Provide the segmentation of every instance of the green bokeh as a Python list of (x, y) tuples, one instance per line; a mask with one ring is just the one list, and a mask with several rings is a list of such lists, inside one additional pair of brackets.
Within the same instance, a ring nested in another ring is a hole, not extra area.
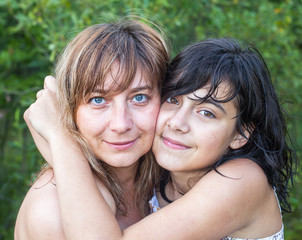
[[(139, 15), (158, 24), (164, 29), (169, 40), (173, 56), (185, 46), (193, 42), (209, 37), (231, 36), (254, 44), (262, 53), (268, 64), (279, 95), (286, 103), (285, 108), (290, 116), (289, 128), (295, 135), (295, 141), (297, 152), (301, 160), (302, 132), (302, 79), (301, 63), (302, 57), (302, 0), (258, 0), (254, 1), (226, 0), (108, 0), (104, 1), (86, 0), (0, 0), (0, 239), (13, 239), (13, 234), (16, 215), (34, 174), (38, 171), (43, 161), (41, 156), (37, 151), (23, 120), (23, 111), (35, 100), (35, 92), (42, 87), (45, 76), (52, 73), (52, 68), (58, 54), (70, 39), (84, 28), (92, 24), (107, 21), (115, 17), (133, 14)], [(285, 229), (285, 235), (288, 240), (299, 239), (302, 235), (301, 205), (302, 191), (300, 187), (302, 177), (298, 175), (296, 179), (296, 188), (291, 197), (294, 213), (284, 215)]]

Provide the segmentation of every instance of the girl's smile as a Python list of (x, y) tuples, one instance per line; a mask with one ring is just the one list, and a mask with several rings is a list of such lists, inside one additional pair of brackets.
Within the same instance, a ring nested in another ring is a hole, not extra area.
[(228, 81), (222, 81), (214, 95), (204, 101), (199, 100), (208, 94), (208, 85), (190, 94), (168, 98), (161, 108), (157, 123), (156, 135), (154, 140), (153, 151), (158, 163), (164, 168), (170, 171), (206, 171), (230, 148), (236, 149), (246, 142), (244, 141), (240, 142), (242, 136), (236, 132), (236, 121), (237, 107), (236, 109), (235, 98), (228, 102), (222, 102), (230, 88)]
[(162, 137), (162, 140), (163, 142), (166, 146), (176, 150), (185, 150), (191, 148), (187, 146), (181, 142), (170, 138), (168, 137)]

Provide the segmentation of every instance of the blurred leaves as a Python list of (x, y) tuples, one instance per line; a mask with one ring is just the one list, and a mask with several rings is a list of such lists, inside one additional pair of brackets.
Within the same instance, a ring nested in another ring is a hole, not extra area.
[[(87, 26), (123, 16), (135, 14), (154, 22), (163, 28), (170, 41), (173, 56), (185, 46), (193, 42), (209, 37), (231, 36), (254, 44), (261, 52), (266, 60), (279, 95), (285, 103), (284, 107), (290, 116), (289, 128), (296, 136), (295, 142), (298, 153), (301, 159), (302, 133), (302, 79), (301, 63), (302, 49), (302, 0), (263, 0), (259, 1), (227, 0), (175, 0), (108, 0), (104, 1), (92, 0), (0, 0), (0, 179), (0, 239), (13, 239), (13, 229), (17, 212), (28, 188), (31, 178), (43, 162), (41, 156), (37, 151), (23, 120), (23, 111), (35, 100), (35, 92), (43, 86), (43, 80), (45, 76), (52, 73), (54, 64), (58, 55), (70, 39)], [(301, 208), (302, 189), (297, 187), (301, 184), (301, 176), (296, 176), (296, 190), (292, 195), (292, 201), (294, 208), (294, 213), (285, 215), (285, 230), (286, 240), (298, 239), (302, 235)]]

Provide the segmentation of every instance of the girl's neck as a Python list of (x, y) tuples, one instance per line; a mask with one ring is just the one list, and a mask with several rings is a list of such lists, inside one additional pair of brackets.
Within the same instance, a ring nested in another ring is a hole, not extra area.
[(190, 190), (201, 178), (205, 175), (206, 171), (196, 171), (194, 172), (170, 172), (170, 178), (171, 178), (169, 182), (165, 188), (165, 193), (167, 197), (170, 201), (174, 201), (182, 196)]

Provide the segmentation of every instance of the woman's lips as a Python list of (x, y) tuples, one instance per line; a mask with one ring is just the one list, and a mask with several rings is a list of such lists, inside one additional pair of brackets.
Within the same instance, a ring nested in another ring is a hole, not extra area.
[(108, 141), (103, 141), (105, 142), (111, 147), (117, 150), (126, 150), (130, 148), (135, 145), (135, 144), (137, 141), (137, 139), (129, 141), (112, 142)]
[(167, 147), (178, 150), (185, 150), (191, 148), (187, 146), (181, 142), (172, 139), (167, 137), (162, 137), (163, 142)]

